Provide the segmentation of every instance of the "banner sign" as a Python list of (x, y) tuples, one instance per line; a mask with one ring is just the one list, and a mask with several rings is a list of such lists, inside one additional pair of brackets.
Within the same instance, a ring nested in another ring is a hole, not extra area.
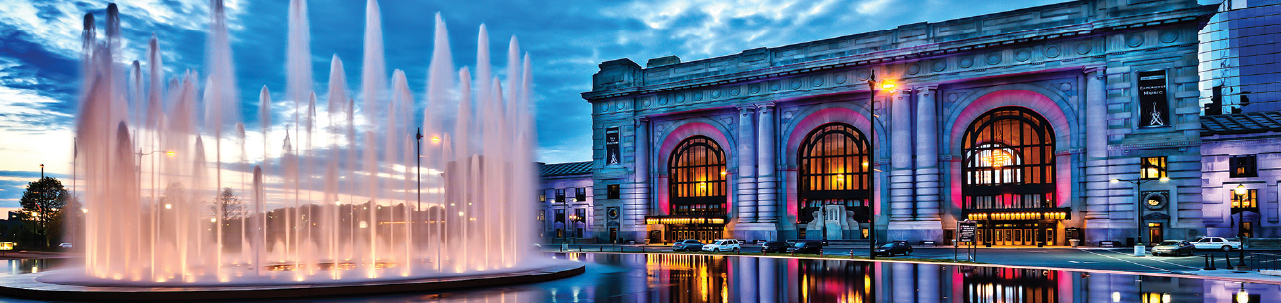
[(1157, 70), (1155, 71), (1144, 71), (1138, 72), (1138, 84), (1140, 109), (1139, 118), (1140, 126), (1145, 127), (1167, 126), (1169, 117), (1168, 110), (1167, 85), (1166, 70)]
[(620, 158), (621, 158), (619, 145), (620, 131), (620, 127), (614, 126), (616, 127), (607, 127), (605, 134), (606, 156), (606, 165), (616, 165), (620, 163)]

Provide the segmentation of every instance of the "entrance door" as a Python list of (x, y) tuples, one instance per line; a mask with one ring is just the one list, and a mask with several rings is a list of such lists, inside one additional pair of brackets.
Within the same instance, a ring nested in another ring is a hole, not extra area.
[(1164, 241), (1163, 234), (1163, 223), (1150, 222), (1148, 223), (1149, 229), (1149, 242), (1153, 244), (1159, 243)]

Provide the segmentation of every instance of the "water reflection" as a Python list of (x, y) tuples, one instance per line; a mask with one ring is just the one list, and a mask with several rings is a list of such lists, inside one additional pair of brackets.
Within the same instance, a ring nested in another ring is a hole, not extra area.
[(52, 269), (63, 264), (64, 259), (2, 259), (0, 262), (5, 270), (0, 271), (0, 276), (4, 276), (31, 273), (36, 273)]
[[(553, 296), (549, 301), (570, 302), (584, 300), (602, 300), (628, 302), (974, 302), (1132, 302), (1155, 303), (1182, 302), (1238, 302), (1237, 298), (1243, 291), (1249, 302), (1262, 302), (1261, 298), (1281, 298), (1281, 286), (1161, 276), (1110, 274), (1047, 270), (904, 263), (876, 263), (844, 261), (672, 254), (624, 254), (568, 254), (559, 256), (619, 269), (618, 275), (632, 279), (606, 280), (594, 278), (598, 283), (575, 285), (600, 296), (590, 299)], [(642, 272), (646, 290), (634, 289)]]
[[(570, 278), (534, 284), (425, 294), (391, 294), (379, 296), (298, 299), (290, 302), (634, 302), (837, 302), (851, 303), (874, 302), (1130, 302), (1153, 303), (1186, 302), (1272, 302), (1281, 297), (1281, 286), (1160, 276), (1089, 273), (1047, 270), (903, 263), (877, 263), (846, 261), (675, 254), (608, 254), (572, 253), (551, 256), (587, 263), (586, 273)], [(54, 266), (53, 261), (29, 260), (7, 260), (10, 274), (21, 274)]]

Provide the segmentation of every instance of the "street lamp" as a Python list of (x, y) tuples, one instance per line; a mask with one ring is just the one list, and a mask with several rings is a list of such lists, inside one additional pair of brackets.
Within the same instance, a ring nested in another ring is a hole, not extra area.
[(1244, 220), (1244, 214), (1246, 207), (1246, 196), (1248, 193), (1248, 189), (1243, 184), (1239, 184), (1233, 191), (1236, 196), (1237, 205), (1235, 205), (1236, 211), (1238, 215), (1237, 226), (1237, 237), (1240, 241), (1239, 254), (1238, 271), (1248, 270), (1248, 267), (1245, 262), (1244, 253), (1244, 247), (1245, 239), (1243, 226)]
[(1141, 185), (1148, 182), (1155, 181), (1165, 182), (1169, 180), (1168, 177), (1162, 177), (1158, 179), (1145, 179), (1141, 177), (1138, 179), (1110, 179), (1111, 183), (1125, 182), (1134, 184), (1136, 191), (1135, 212), (1136, 210), (1136, 242), (1134, 248), (1134, 256), (1139, 257), (1145, 256), (1146, 252), (1145, 246), (1142, 242), (1142, 235), (1143, 231), (1142, 226), (1143, 221), (1142, 218), (1143, 198), (1142, 196)]
[[(863, 80), (868, 84), (870, 93), (869, 100), (869, 116), (868, 114), (870, 128), (869, 149), (869, 163), (875, 163), (876, 150), (875, 146), (876, 142), (875, 110), (876, 94), (878, 90), (878, 82), (875, 75), (875, 69), (869, 70), (869, 77)], [(870, 193), (868, 209), (869, 216), (869, 255), (871, 259), (876, 259), (875, 250), (876, 243), (875, 222), (876, 216), (875, 212), (876, 202), (876, 193), (872, 189)], [(892, 91), (896, 85), (892, 82), (888, 81), (884, 81), (880, 83), (881, 89)], [(872, 178), (872, 184), (876, 184), (875, 171), (874, 166), (872, 170), (869, 174)], [(869, 189), (875, 188), (875, 186), (871, 186)]]

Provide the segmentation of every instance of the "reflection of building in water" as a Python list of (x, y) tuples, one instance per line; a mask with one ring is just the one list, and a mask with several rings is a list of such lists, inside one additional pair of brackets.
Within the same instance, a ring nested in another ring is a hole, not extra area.
[(974, 267), (961, 270), (960, 274), (964, 277), (964, 289), (963, 302), (984, 303), (989, 302), (1026, 302), (1030, 303), (1043, 302), (1058, 302), (1059, 285), (1058, 280), (1061, 272), (1047, 270), (987, 267)]
[(799, 283), (798, 293), (794, 293), (784, 301), (795, 302), (872, 302), (871, 292), (875, 284), (872, 263), (842, 261), (832, 260), (808, 260), (798, 263), (792, 283)]
[(648, 272), (651, 279), (650, 285), (671, 285), (671, 287), (663, 288), (654, 297), (669, 302), (721, 302), (728, 301), (729, 292), (728, 285), (729, 263), (726, 257), (719, 256), (672, 254), (651, 254), (647, 263)]

